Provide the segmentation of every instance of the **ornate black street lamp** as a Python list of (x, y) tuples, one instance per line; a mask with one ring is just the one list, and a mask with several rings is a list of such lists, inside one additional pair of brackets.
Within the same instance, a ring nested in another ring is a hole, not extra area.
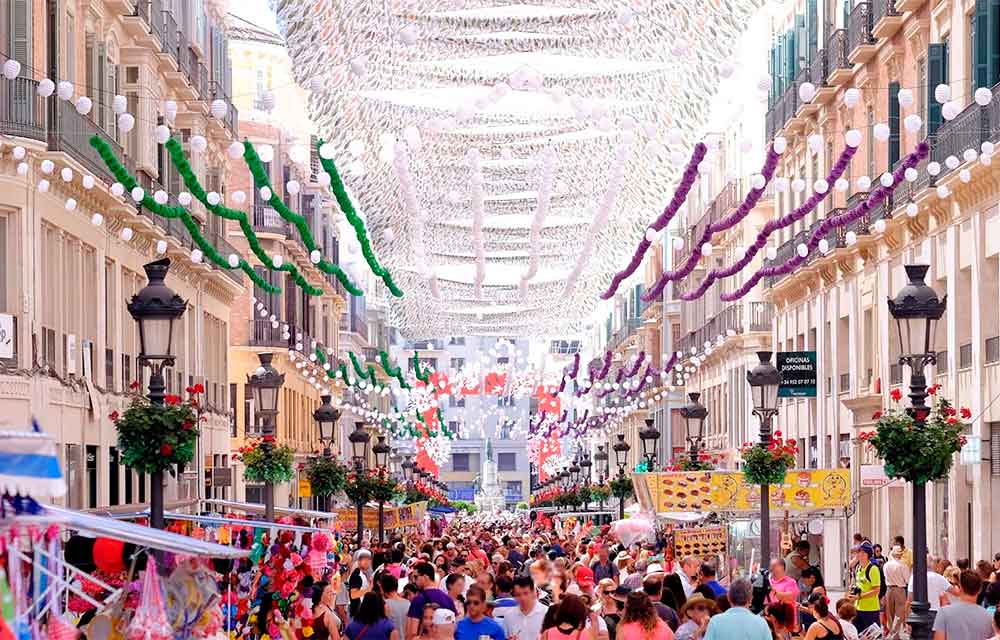
[(689, 403), (680, 409), (680, 413), (686, 422), (686, 430), (687, 440), (689, 444), (689, 456), (692, 463), (697, 463), (699, 452), (703, 445), (704, 424), (708, 414), (708, 410), (699, 401), (701, 393), (689, 393)]
[[(613, 449), (615, 456), (615, 460), (618, 467), (618, 480), (626, 480), (625, 469), (628, 463), (628, 453), (631, 448), (629, 444), (625, 442), (625, 434), (617, 434), (617, 442), (613, 445)], [(619, 494), (619, 519), (624, 519), (624, 496)]]
[[(272, 365), (273, 353), (261, 353), (257, 355), (261, 365), (247, 378), (247, 385), (251, 388), (255, 402), (257, 414), (261, 420), (262, 448), (262, 453), (267, 464), (269, 464), (274, 447), (280, 390), (284, 382), (284, 374), (280, 374)], [(265, 521), (274, 522), (274, 486), (272, 481), (265, 481), (264, 491), (265, 513)]]
[(609, 457), (604, 444), (598, 446), (598, 451), (594, 456), (594, 460), (597, 464), (598, 480), (598, 484), (603, 484), (607, 481), (609, 474)]
[(331, 447), (334, 440), (336, 425), (341, 415), (340, 410), (334, 407), (331, 402), (332, 399), (330, 395), (323, 395), (321, 398), (322, 403), (314, 412), (313, 416), (319, 431), (319, 439), (323, 447), (323, 455), (326, 459), (332, 457)]
[(401, 468), (404, 482), (407, 486), (413, 481), (414, 468), (415, 466), (412, 460), (412, 455), (406, 454), (401, 464)]
[[(359, 476), (365, 472), (367, 468), (368, 451), (370, 439), (370, 435), (364, 428), (364, 423), (359, 421), (355, 425), (355, 429), (351, 433), (348, 438), (351, 445), (354, 470)], [(357, 505), (357, 541), (359, 550), (362, 544), (363, 530), (363, 516), (364, 500), (358, 500)]]
[[(170, 260), (165, 258), (143, 265), (149, 283), (127, 303), (127, 309), (138, 325), (140, 342), (139, 366), (148, 365), (150, 370), (148, 397), (151, 405), (163, 407), (166, 389), (162, 367), (175, 365), (172, 342), (175, 321), (183, 315), (186, 309), (186, 302), (165, 284), (165, 278), (170, 266)], [(163, 529), (165, 525), (163, 495), (164, 485), (163, 470), (150, 473), (151, 488), (150, 497), (150, 523), (153, 528)]]
[[(374, 454), (376, 467), (381, 470), (388, 468), (388, 462), (391, 451), (391, 447), (385, 442), (385, 436), (379, 435), (377, 438), (377, 443), (371, 448)], [(384, 541), (384, 501), (380, 498), (378, 505), (378, 516), (379, 520), (378, 527), (378, 540), (381, 545)]]
[[(777, 411), (777, 396), (782, 374), (771, 363), (772, 351), (762, 351), (757, 353), (759, 362), (751, 371), (747, 372), (747, 381), (751, 388), (753, 404), (753, 414), (760, 419), (760, 441), (758, 446), (766, 448), (770, 442), (772, 429), (771, 422)], [(770, 562), (769, 489), (769, 485), (761, 485), (760, 510), (761, 568), (766, 569)]]
[(660, 432), (654, 427), (654, 418), (647, 418), (645, 421), (645, 428), (640, 431), (639, 436), (641, 443), (643, 457), (646, 463), (646, 472), (652, 472), (655, 470), (657, 458), (657, 451), (656, 451), (660, 436)]
[(578, 453), (573, 462), (570, 466), (568, 470), (570, 476), (570, 482), (574, 485), (578, 485), (580, 482), (581, 468), (578, 463), (579, 461), (579, 455)]
[[(928, 265), (905, 265), (908, 283), (887, 303), (890, 313), (897, 323), (900, 352), (899, 364), (911, 368), (910, 391), (911, 406), (907, 411), (913, 420), (915, 430), (923, 430), (930, 410), (926, 403), (928, 393), (924, 371), (927, 365), (936, 363), (934, 344), (936, 324), (946, 311), (947, 297), (939, 298), (936, 292), (924, 282)], [(911, 626), (911, 637), (915, 640), (926, 640), (930, 638), (934, 615), (930, 610), (927, 588), (926, 497), (925, 483), (916, 481), (913, 485), (913, 500), (912, 515), (914, 526), (913, 602), (907, 623)]]

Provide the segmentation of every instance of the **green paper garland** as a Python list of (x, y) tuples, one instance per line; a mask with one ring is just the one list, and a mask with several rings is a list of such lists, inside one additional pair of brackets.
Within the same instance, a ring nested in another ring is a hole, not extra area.
[[(263, 165), (252, 143), (248, 140), (244, 140), (244, 159), (253, 177), (255, 188), (267, 187), (271, 192), (271, 198), (267, 201), (278, 213), (280, 217), (294, 225), (298, 231), (303, 242), (310, 253), (318, 249), (309, 229), (308, 222), (305, 217), (290, 210), (275, 192), (271, 184)], [(322, 259), (316, 264), (317, 268), (326, 273), (332, 273), (351, 295), (360, 297), (364, 293), (350, 281), (339, 266)]]
[(251, 251), (261, 262), (265, 267), (272, 271), (281, 271), (289, 273), (295, 282), (307, 295), (318, 296), (324, 294), (323, 290), (308, 283), (292, 262), (285, 262), (279, 267), (274, 264), (272, 259), (263, 249), (245, 213), (241, 211), (230, 209), (219, 204), (213, 205), (208, 202), (207, 194), (192, 170), (181, 145), (175, 138), (169, 138), (165, 144), (166, 149), (171, 158), (173, 164), (180, 174), (185, 185), (193, 196), (199, 201), (212, 213), (228, 220), (234, 220), (238, 222), (249, 244)]
[(384, 350), (379, 352), (380, 362), (384, 370), (388, 376), (393, 377), (399, 382), (401, 388), (409, 390), (411, 386), (405, 382), (401, 368), (397, 366), (394, 368), (389, 364), (388, 355)]
[(353, 228), (367, 263), (374, 274), (382, 279), (386, 286), (395, 297), (402, 297), (403, 293), (394, 282), (389, 272), (380, 265), (371, 248), (363, 220), (357, 214), (351, 202), (335, 164), (332, 160), (323, 158), (318, 152), (324, 141), (320, 138), (317, 142), (317, 154), (319, 157), (321, 166), (331, 179), (331, 187), (341, 210)]
[[(206, 258), (219, 267), (227, 270), (240, 269), (261, 289), (270, 293), (280, 293), (281, 289), (263, 280), (254, 270), (244, 258), (240, 257), (239, 262), (235, 267), (220, 255), (213, 245), (204, 238), (197, 223), (184, 208), (161, 205), (145, 193), (139, 206), (144, 207), (155, 214), (165, 218), (180, 220)], [(90, 138), (90, 144), (99, 154), (111, 173), (129, 192), (139, 185), (136, 180), (119, 161), (110, 147), (100, 136), (95, 135)]]
[[(368, 375), (360, 364), (357, 358), (353, 352), (348, 352), (348, 355), (351, 362), (356, 375), (362, 380), (368, 380), (367, 374)], [(372, 380), (373, 384), (375, 382), (374, 378), (374, 374), (372, 374), (373, 379)]]
[(417, 351), (415, 351), (413, 357), (413, 362), (414, 374), (417, 379), (426, 384), (430, 384), (429, 383), (430, 374), (426, 372), (421, 373), (420, 366), (419, 356)]

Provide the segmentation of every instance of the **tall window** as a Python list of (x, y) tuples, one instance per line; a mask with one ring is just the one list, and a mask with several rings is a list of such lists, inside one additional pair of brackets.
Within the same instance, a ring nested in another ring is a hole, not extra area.
[(928, 93), (926, 89), (928, 81), (927, 68), (927, 61), (925, 57), (922, 57), (917, 60), (917, 80), (920, 88), (917, 93), (918, 114), (921, 120), (921, 127), (919, 133), (919, 138), (923, 139), (927, 133), (926, 125), (927, 117), (927, 107)]
[(512, 452), (501, 452), (497, 454), (497, 467), (498, 471), (517, 471), (516, 458), (516, 453)]
[(873, 108), (869, 107), (867, 111), (867, 175), (872, 178), (874, 177), (876, 172), (875, 161), (875, 140), (874, 135), (875, 117)]
[(470, 471), (470, 457), (468, 453), (452, 453), (452, 471)]

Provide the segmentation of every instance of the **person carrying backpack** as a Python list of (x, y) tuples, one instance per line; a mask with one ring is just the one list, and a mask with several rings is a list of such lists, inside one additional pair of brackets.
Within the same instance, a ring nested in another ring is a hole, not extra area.
[(872, 625), (880, 625), (881, 600), (885, 593), (886, 588), (881, 569), (871, 561), (875, 551), (870, 543), (864, 542), (856, 549), (855, 556), (858, 565), (855, 574), (855, 586), (852, 590), (852, 594), (857, 598), (856, 603), (858, 613), (855, 624), (861, 634)]

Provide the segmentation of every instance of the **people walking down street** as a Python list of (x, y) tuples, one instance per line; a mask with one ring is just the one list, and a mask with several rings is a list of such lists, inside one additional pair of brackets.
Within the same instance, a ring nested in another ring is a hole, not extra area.
[(859, 633), (857, 628), (853, 623), (857, 615), (857, 611), (853, 603), (849, 600), (845, 598), (837, 601), (836, 606), (836, 610), (843, 632), (844, 640), (859, 640)]
[(858, 548), (855, 554), (856, 565), (854, 594), (857, 598), (856, 604), (857, 614), (855, 625), (862, 634), (872, 625), (879, 625), (881, 608), (880, 601), (881, 579), (881, 569), (870, 561), (874, 554), (871, 544), (864, 541)]
[[(599, 626), (596, 613), (588, 610), (580, 598), (572, 594), (567, 594), (557, 606), (550, 608), (551, 626), (546, 627), (543, 624), (543, 632), (541, 636), (544, 640), (593, 640), (598, 640)], [(591, 623), (588, 629), (588, 619)]]
[(485, 590), (477, 585), (471, 585), (468, 590), (466, 598), (467, 615), (457, 622), (455, 634), (455, 640), (480, 640), (485, 636), (493, 640), (506, 640), (506, 635), (502, 627), (493, 619), (486, 616), (487, 607)]
[(357, 612), (352, 621), (345, 629), (344, 635), (350, 640), (400, 640), (399, 634), (392, 623), (385, 614), (385, 604), (383, 598), (375, 592), (369, 592), (364, 594), (358, 607)]
[(424, 606), (430, 602), (441, 608), (447, 609), (455, 613), (455, 606), (453, 600), (443, 591), (434, 586), (436, 584), (434, 567), (429, 562), (420, 562), (413, 566), (413, 582), (420, 591), (414, 598), (410, 605), (406, 634), (406, 640), (410, 640), (418, 636), (420, 623), (424, 615)]
[(935, 640), (988, 640), (994, 633), (993, 622), (988, 612), (975, 602), (982, 587), (982, 580), (976, 572), (969, 570), (961, 572), (959, 577), (960, 593), (958, 599), (940, 609), (935, 617), (933, 627)]
[(610, 550), (608, 545), (604, 544), (599, 548), (597, 560), (592, 563), (590, 568), (593, 572), (593, 577), (595, 581), (599, 581), (603, 579), (611, 579), (617, 581), (619, 577), (619, 568), (610, 558)]
[(901, 560), (912, 572), (913, 564), (913, 555), (912, 550), (906, 547), (904, 536), (898, 535), (893, 538), (893, 546), (898, 547), (902, 550), (902, 555)]
[(890, 557), (883, 567), (883, 574), (886, 580), (886, 594), (883, 600), (883, 604), (885, 616), (884, 632), (886, 636), (891, 635), (901, 628), (905, 621), (907, 606), (907, 587), (910, 576), (910, 570), (903, 560), (903, 551), (901, 547), (895, 545), (890, 551)]
[(726, 594), (727, 590), (717, 579), (717, 573), (715, 568), (711, 563), (703, 562), (700, 567), (699, 572), (699, 583), (708, 586), (716, 597)]
[(699, 560), (693, 556), (685, 556), (679, 564), (676, 573), (679, 576), (684, 592), (685, 599), (690, 597), (698, 583), (697, 579), (700, 566)]
[(520, 577), (514, 582), (513, 592), (516, 606), (505, 613), (502, 619), (502, 625), (508, 640), (528, 640), (540, 637), (543, 621), (549, 608), (538, 601), (536, 588), (530, 578)]
[[(946, 578), (932, 569), (931, 558), (928, 559), (927, 582), (927, 596), (931, 611), (938, 611), (943, 604), (947, 604), (946, 595), (952, 585)], [(913, 594), (913, 576), (911, 575), (907, 584), (908, 598), (908, 603), (912, 604)]]
[(815, 621), (810, 626), (805, 635), (805, 640), (844, 640), (842, 624), (829, 612), (826, 595), (815, 593), (809, 597), (808, 603)]
[(674, 634), (670, 628), (658, 615), (648, 595), (642, 591), (636, 591), (629, 594), (625, 605), (625, 609), (617, 629), (616, 640), (674, 640)]
[(684, 623), (679, 626), (675, 633), (675, 640), (700, 640), (705, 636), (711, 617), (716, 614), (718, 608), (715, 602), (698, 595), (693, 595), (680, 610), (679, 614), (681, 618), (685, 619)]
[(728, 595), (731, 606), (727, 611), (711, 618), (705, 636), (705, 640), (771, 640), (771, 633), (767, 623), (764, 619), (753, 614), (749, 609), (752, 593), (752, 586), (747, 580), (741, 579), (732, 583)]

